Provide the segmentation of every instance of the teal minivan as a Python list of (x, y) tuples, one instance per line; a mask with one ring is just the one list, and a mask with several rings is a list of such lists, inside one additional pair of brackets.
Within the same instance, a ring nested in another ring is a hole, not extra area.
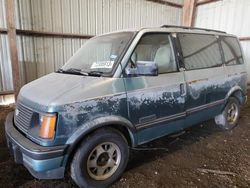
[(247, 101), (247, 74), (241, 48), (237, 37), (220, 31), (213, 30), (165, 25), (158, 28), (146, 28), (138, 30), (129, 30), (110, 33), (95, 37), (87, 41), (69, 60), (64, 66), (57, 71), (36, 80), (22, 87), (18, 97), (15, 111), (9, 114), (6, 119), (5, 128), (8, 146), (16, 162), (24, 165), (35, 178), (42, 179), (56, 179), (63, 178), (66, 171), (70, 171), (71, 177), (79, 187), (108, 187), (121, 176), (127, 165), (129, 156), (129, 149), (163, 136), (180, 131), (197, 123), (214, 118), (217, 125), (223, 129), (231, 129), (236, 126), (240, 115), (240, 107)]

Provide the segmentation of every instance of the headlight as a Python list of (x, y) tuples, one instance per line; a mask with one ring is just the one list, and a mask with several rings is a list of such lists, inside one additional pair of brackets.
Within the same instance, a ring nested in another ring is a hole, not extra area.
[(41, 126), (40, 128), (39, 135), (41, 138), (48, 139), (53, 139), (55, 134), (55, 130), (56, 122), (57, 117), (56, 114), (44, 114), (40, 115), (40, 126)]

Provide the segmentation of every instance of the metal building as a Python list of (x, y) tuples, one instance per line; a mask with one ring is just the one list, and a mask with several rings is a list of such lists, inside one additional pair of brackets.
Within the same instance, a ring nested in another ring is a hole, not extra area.
[[(11, 65), (11, 56), (10, 45), (8, 39), (8, 11), (6, 10), (7, 2), (13, 1), (13, 5), (15, 21), (16, 43), (17, 48), (19, 76), (17, 74), (19, 85), (21, 86), (33, 80), (56, 70), (65, 63), (82, 44), (91, 37), (100, 34), (120, 29), (159, 26), (164, 24), (183, 25), (194, 26), (222, 30), (239, 36), (244, 50), (247, 62), (250, 62), (250, 54), (248, 49), (250, 48), (250, 22), (245, 21), (250, 15), (250, 0), (33, 0), (0, 0), (0, 102), (8, 98), (5, 94), (13, 94), (15, 89), (12, 83), (16, 83), (15, 73), (11, 70), (16, 68)], [(248, 64), (248, 72), (250, 75), (250, 64)]]

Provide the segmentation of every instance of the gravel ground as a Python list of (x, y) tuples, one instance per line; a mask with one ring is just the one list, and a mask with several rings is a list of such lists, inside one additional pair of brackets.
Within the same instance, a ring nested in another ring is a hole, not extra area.
[[(149, 143), (131, 151), (131, 158), (127, 168), (121, 179), (112, 186), (112, 188), (125, 188), (134, 187), (138, 188), (151, 187), (175, 187), (179, 188), (186, 187), (210, 187), (214, 188), (233, 187), (250, 187), (250, 101), (242, 109), (239, 125), (231, 131), (224, 132), (219, 130), (215, 125), (213, 121), (205, 122), (195, 126), (178, 135), (165, 137)], [(22, 165), (15, 164), (10, 156), (5, 142), (4, 129), (4, 120), (8, 112), (13, 109), (10, 107), (0, 107), (0, 187), (54, 187), (75, 187), (75, 185), (69, 177), (62, 180), (40, 180), (34, 179)]]

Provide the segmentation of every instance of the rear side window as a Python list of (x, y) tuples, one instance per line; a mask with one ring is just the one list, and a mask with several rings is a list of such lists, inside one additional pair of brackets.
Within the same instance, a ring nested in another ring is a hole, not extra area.
[(217, 67), (222, 65), (222, 60), (220, 51), (218, 41), (215, 36), (211, 35), (193, 34), (180, 34), (178, 35), (180, 42), (181, 46), (186, 70), (202, 69), (203, 68)]
[(225, 62), (226, 65), (232, 65), (243, 64), (243, 59), (241, 51), (240, 46), (237, 39), (233, 37), (221, 37), (221, 43), (224, 54)]

